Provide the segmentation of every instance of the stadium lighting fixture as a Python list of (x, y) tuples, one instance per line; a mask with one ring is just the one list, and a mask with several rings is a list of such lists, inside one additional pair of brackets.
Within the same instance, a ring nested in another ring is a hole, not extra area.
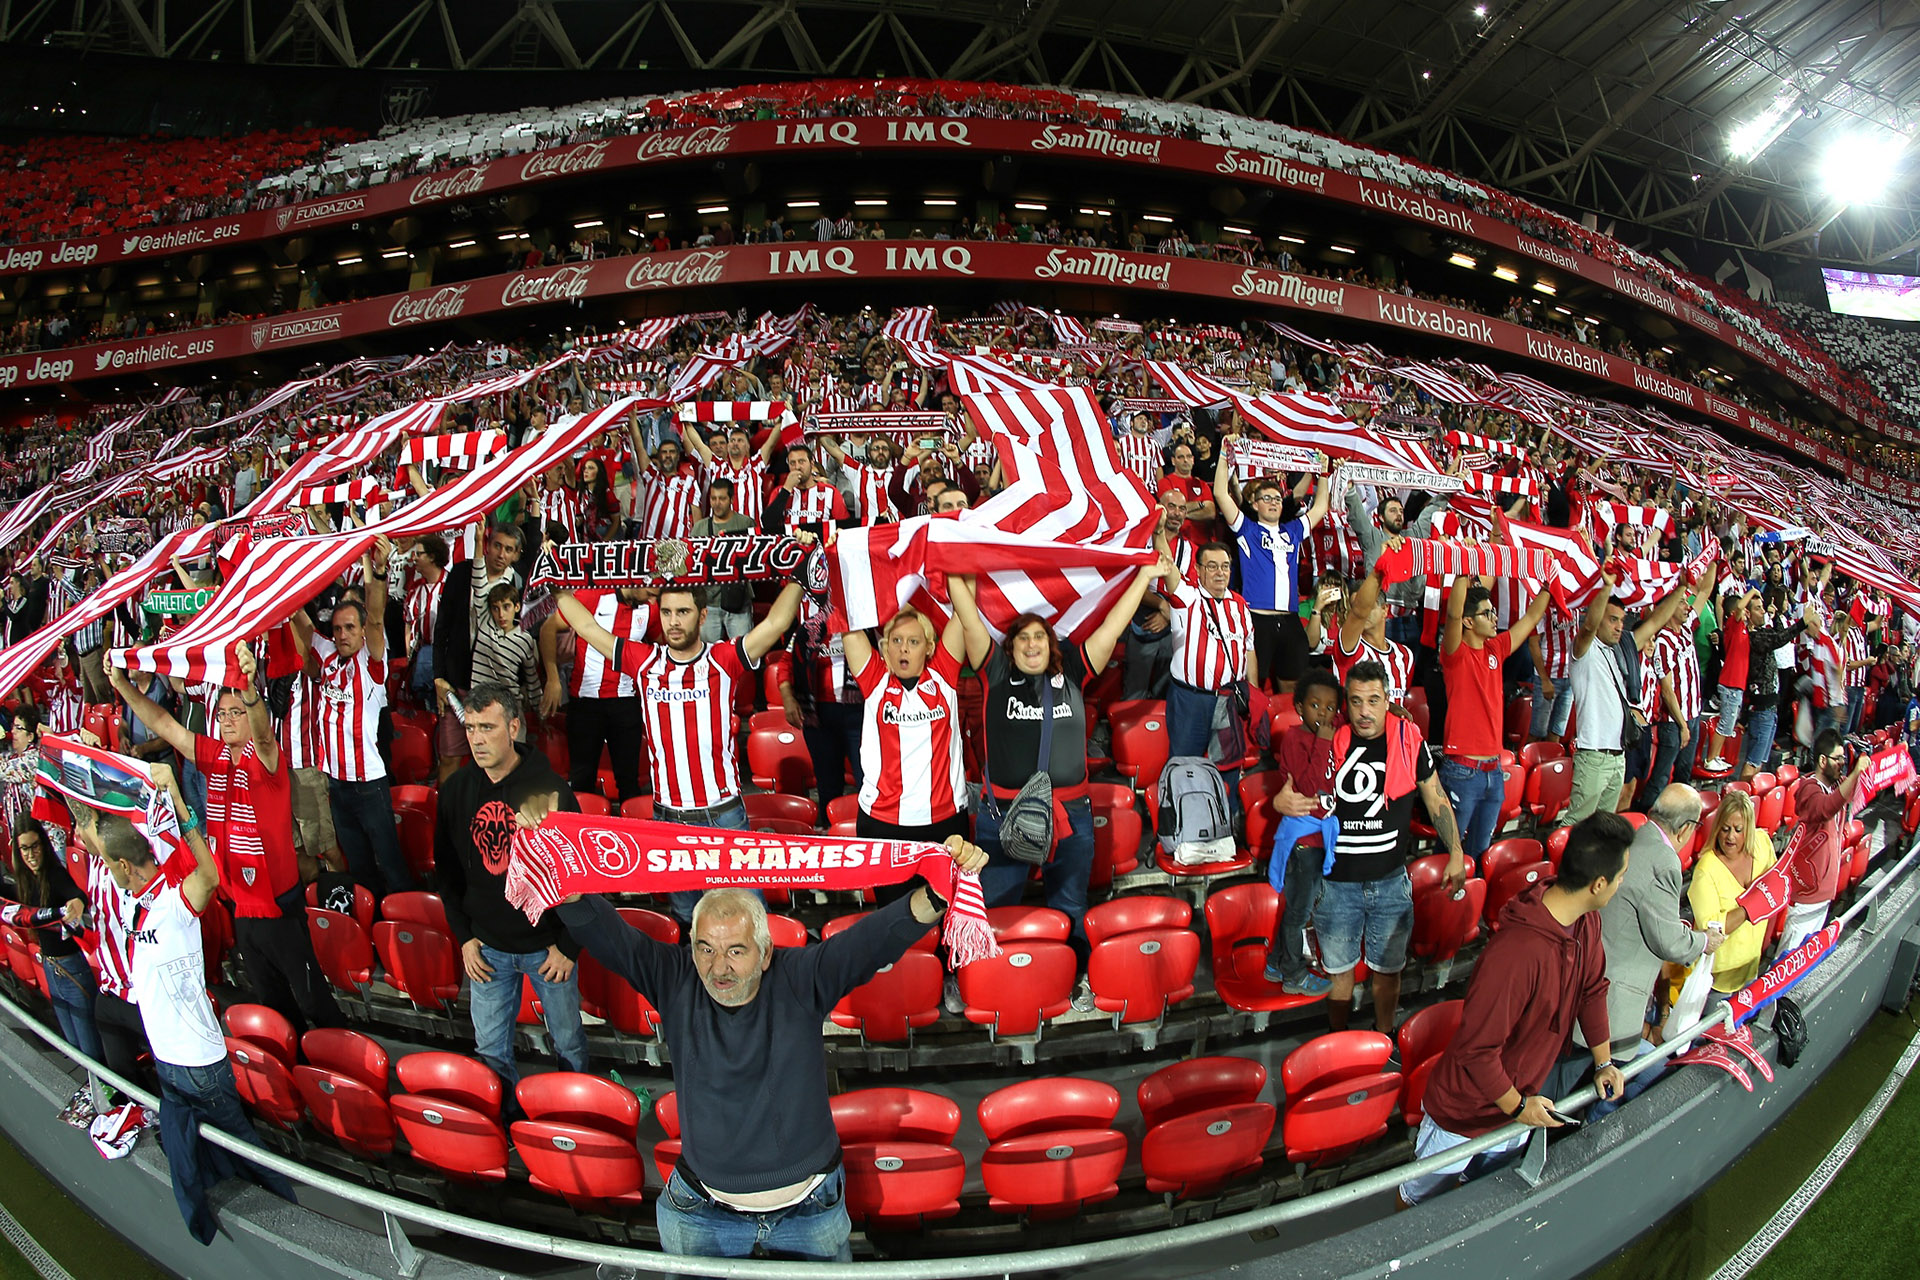
[(1276, 233), (1275, 238), (1281, 241), (1297, 245), (1303, 245), (1306, 243), (1305, 239), (1300, 237), (1281, 233)]
[(338, 266), (356, 265), (363, 261), (362, 255), (352, 255), (335, 260)]
[(408, 250), (401, 248), (397, 248), (382, 252), (381, 256), (383, 260), (389, 260), (406, 257), (408, 256)]
[(451, 242), (447, 245), (447, 249), (462, 249), (472, 247), (477, 243), (474, 239), (469, 238)]
[(886, 207), (889, 202), (883, 198), (860, 198), (853, 201), (855, 207)]
[(789, 200), (786, 206), (790, 209), (801, 209), (818, 208), (820, 204), (819, 200), (806, 199), (801, 200)]
[(1080, 215), (1095, 217), (1107, 217), (1112, 215), (1112, 210), (1092, 207), (1081, 207), (1077, 210)]
[(1048, 206), (1043, 203), (1031, 202), (1015, 202), (1014, 209), (1024, 211), (1045, 212)]
[(720, 214), (729, 212), (729, 206), (722, 204), (721, 205), (701, 206), (696, 209), (697, 214), (705, 215), (716, 214)]
[(1736, 160), (1752, 161), (1782, 135), (1796, 117), (1796, 103), (1792, 94), (1782, 93), (1774, 98), (1759, 114), (1734, 128), (1728, 138), (1729, 151)]
[(576, 230), (584, 230), (602, 227), (605, 223), (600, 219), (591, 219), (577, 222), (573, 224)]
[(1349, 255), (1357, 253), (1356, 249), (1352, 247), (1340, 244), (1329, 244), (1328, 249), (1332, 252)]
[(1556, 295), (1557, 291), (1555, 287), (1549, 282), (1543, 280), (1539, 280), (1534, 282), (1532, 286), (1535, 291), (1551, 296)]
[(1158, 224), (1171, 224), (1173, 221), (1172, 217), (1166, 215), (1150, 214), (1143, 214), (1142, 217), (1144, 221), (1152, 222)]
[(957, 205), (957, 200), (946, 198), (926, 198), (922, 201), (924, 205), (936, 207), (953, 207)]
[(1456, 252), (1451, 254), (1448, 260), (1449, 263), (1469, 270), (1477, 269), (1478, 263), (1476, 259), (1464, 253)]
[(1820, 169), (1821, 186), (1827, 196), (1843, 204), (1853, 204), (1875, 200), (1887, 189), (1907, 145), (1907, 140), (1896, 133), (1875, 131), (1854, 134), (1837, 139), (1822, 158)]
[(1487, 15), (1488, 9), (1485, 4), (1476, 4), (1471, 11), (1476, 18), (1484, 19)]
[(1222, 230), (1235, 234), (1244, 235), (1250, 235), (1254, 233), (1248, 228), (1223, 224)]
[(1510, 267), (1502, 266), (1495, 266), (1493, 273), (1499, 279), (1509, 282), (1517, 282), (1519, 278), (1517, 272)]

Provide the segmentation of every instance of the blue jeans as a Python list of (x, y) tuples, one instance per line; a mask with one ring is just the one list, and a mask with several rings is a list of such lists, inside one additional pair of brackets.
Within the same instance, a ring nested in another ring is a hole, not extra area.
[[(710, 815), (691, 818), (680, 816), (683, 811), (656, 806), (656, 820), (731, 830), (748, 830), (750, 823), (743, 803), (737, 799), (730, 806)], [(703, 890), (683, 890), (670, 893), (671, 911), (684, 927), (690, 927), (694, 908), (703, 895)], [(764, 900), (764, 893), (753, 891)]]
[(519, 1078), (511, 1040), (522, 1000), (522, 977), (530, 981), (543, 1009), (544, 1022), (563, 1069), (583, 1073), (588, 1067), (588, 1051), (582, 1024), (577, 967), (565, 982), (554, 983), (538, 973), (548, 954), (545, 950), (520, 954), (499, 950), (481, 943), (481, 957), (494, 973), (486, 983), (470, 983), (470, 1010), (478, 1056), (496, 1070), (509, 1094)]
[[(1056, 830), (1055, 850), (1042, 871), (1047, 906), (1065, 913), (1072, 922), (1071, 942), (1083, 970), (1091, 951), (1081, 923), (1088, 905), (1088, 889), (1095, 845), (1090, 799), (1083, 798), (1064, 802), (1069, 826), (1064, 833)], [(975, 842), (989, 854), (989, 862), (981, 873), (982, 894), (988, 907), (1015, 905), (1020, 901), (1033, 866), (1005, 854), (999, 839), (1000, 820), (983, 805), (975, 814)]]
[(1652, 770), (1634, 808), (1645, 813), (1657, 799), (1661, 791), (1674, 780), (1687, 781), (1691, 779), (1698, 745), (1700, 722), (1697, 716), (1688, 723), (1688, 741), (1683, 747), (1679, 740), (1680, 724), (1670, 718), (1660, 721), (1655, 727), (1655, 752)]
[(1323, 884), (1322, 867), (1325, 849), (1319, 844), (1296, 843), (1285, 865), (1282, 884), (1283, 906), (1269, 956), (1269, 966), (1279, 968), (1284, 983), (1298, 987), (1312, 974), (1305, 943), (1305, 929), (1313, 917)]
[(1505, 796), (1505, 775), (1502, 769), (1487, 771), (1471, 768), (1450, 758), (1443, 758), (1438, 765), (1437, 774), (1450, 802), (1461, 835), (1464, 854), (1476, 860), (1485, 852), (1498, 825), (1499, 815)]
[(153, 1064), (161, 1086), (160, 1132), (171, 1173), (175, 1197), (191, 1235), (203, 1245), (210, 1244), (218, 1231), (206, 1194), (220, 1182), (231, 1177), (242, 1177), (287, 1200), (296, 1203), (293, 1185), (284, 1175), (259, 1167), (199, 1138), (199, 1127), (206, 1124), (257, 1146), (262, 1145), (241, 1104), (230, 1065), (225, 1058), (205, 1067), (181, 1067), (156, 1059)]
[(1324, 968), (1331, 977), (1350, 973), (1363, 957), (1373, 973), (1398, 974), (1405, 966), (1413, 922), (1412, 890), (1408, 872), (1401, 870), (1371, 881), (1324, 880), (1314, 918)]
[(844, 1203), (845, 1169), (837, 1167), (806, 1198), (789, 1208), (765, 1213), (742, 1212), (723, 1206), (694, 1190), (675, 1169), (655, 1205), (662, 1251), (685, 1256), (748, 1257), (758, 1250), (776, 1258), (850, 1262), (850, 1219)]
[(1534, 678), (1535, 697), (1529, 735), (1534, 739), (1557, 738), (1565, 733), (1572, 705), (1571, 677), (1566, 675), (1556, 682), (1554, 699), (1546, 701), (1537, 672)]
[(62, 1035), (72, 1047), (96, 1061), (103, 1061), (102, 1043), (94, 1019), (94, 1004), (97, 994), (97, 983), (84, 955), (76, 953), (68, 956), (42, 956), (42, 963), (57, 1024)]
[(385, 778), (352, 782), (327, 777), (331, 814), (337, 839), (352, 878), (380, 896), (414, 888), (414, 879), (400, 848), (389, 781)]
[(1847, 689), (1847, 705), (1845, 731), (1850, 734), (1856, 732), (1859, 728), (1863, 710), (1865, 690), (1864, 686), (1852, 686)]
[[(1216, 705), (1222, 695), (1196, 689), (1170, 679), (1167, 690), (1166, 721), (1169, 743), (1169, 759), (1184, 757), (1208, 758), (1216, 735), (1213, 726)], [(1220, 768), (1232, 815), (1237, 815), (1241, 809), (1238, 791), (1239, 768)], [(1157, 804), (1158, 796), (1148, 796), (1148, 804)]]
[(1771, 755), (1777, 726), (1777, 699), (1769, 697), (1757, 700), (1750, 711), (1744, 753), (1746, 762), (1759, 770), (1764, 770)]

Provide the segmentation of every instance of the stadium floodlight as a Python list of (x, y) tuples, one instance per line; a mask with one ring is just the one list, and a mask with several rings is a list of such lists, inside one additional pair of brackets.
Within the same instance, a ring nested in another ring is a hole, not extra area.
[(1797, 116), (1797, 101), (1790, 95), (1784, 93), (1774, 98), (1759, 114), (1733, 129), (1728, 138), (1729, 150), (1734, 158), (1741, 161), (1752, 161), (1782, 135)]
[(1469, 270), (1477, 269), (1478, 263), (1476, 259), (1465, 253), (1456, 251), (1451, 254), (1448, 260), (1449, 263)]
[(1889, 132), (1873, 131), (1851, 134), (1837, 139), (1822, 157), (1819, 176), (1822, 189), (1828, 197), (1843, 204), (1869, 202), (1880, 196), (1890, 184), (1907, 145), (1907, 139)]

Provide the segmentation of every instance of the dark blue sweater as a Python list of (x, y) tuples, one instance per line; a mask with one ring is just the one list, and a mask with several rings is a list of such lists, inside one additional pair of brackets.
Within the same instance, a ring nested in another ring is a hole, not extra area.
[(834, 1166), (840, 1147), (829, 1108), (822, 1025), (837, 1001), (899, 958), (932, 926), (913, 919), (910, 895), (876, 911), (826, 942), (801, 948), (776, 948), (754, 1000), (732, 1009), (709, 997), (686, 948), (662, 944), (628, 925), (602, 897), (590, 895), (558, 909), (569, 933), (605, 968), (629, 981), (660, 1013), (662, 1035), (671, 1053), (683, 1144), (681, 1166), (697, 1183), (731, 1194), (748, 1194), (792, 1185)]

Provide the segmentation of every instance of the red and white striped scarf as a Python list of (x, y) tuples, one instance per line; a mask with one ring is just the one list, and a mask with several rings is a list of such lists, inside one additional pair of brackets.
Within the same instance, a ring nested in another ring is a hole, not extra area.
[(506, 447), (506, 432), (499, 430), (482, 430), (435, 436), (409, 438), (402, 446), (399, 461), (402, 466), (436, 463), (440, 465), (470, 469), (495, 456)]

